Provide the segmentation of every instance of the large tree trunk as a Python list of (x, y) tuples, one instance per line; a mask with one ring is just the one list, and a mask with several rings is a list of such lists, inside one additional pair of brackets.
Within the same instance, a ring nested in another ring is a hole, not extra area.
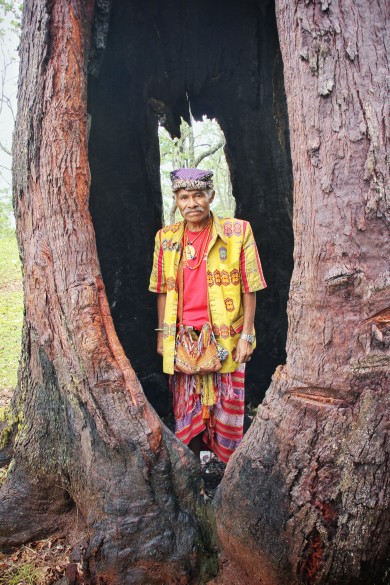
[[(273, 371), (285, 356), (287, 294), (292, 267), (291, 174), (288, 122), (273, 2), (269, 0), (169, 2), (114, 1), (94, 0), (27, 0), (24, 9), (18, 115), (14, 146), (14, 203), (24, 279), (25, 315), (18, 385), (1, 439), (0, 463), (9, 467), (0, 492), (0, 544), (5, 547), (74, 526), (87, 537), (86, 570), (93, 584), (200, 583), (215, 570), (213, 526), (199, 500), (198, 467), (191, 454), (163, 425), (144, 395), (138, 378), (159, 414), (168, 413), (168, 398), (154, 349), (155, 301), (146, 291), (154, 234), (161, 221), (157, 117), (175, 134), (182, 116), (201, 115), (217, 116), (227, 139), (227, 152), (239, 214), (251, 221), (259, 245), (269, 289), (261, 296), (257, 324), (259, 350), (248, 369), (249, 399), (260, 399)], [(389, 552), (387, 406), (385, 376), (388, 365), (388, 270), (384, 236), (386, 214), (384, 141), (388, 132), (383, 111), (385, 100), (384, 4), (312, 2), (278, 1), (277, 18), (286, 79), (295, 184), (295, 265), (290, 294), (287, 364), (276, 371), (266, 399), (240, 449), (229, 464), (217, 501), (218, 530), (225, 555), (220, 582), (233, 584), (366, 583), (366, 574), (384, 576)], [(87, 149), (87, 95), (91, 125)]]
[(388, 63), (386, 53), (385, 2), (277, 1), (277, 20), (285, 71), (294, 176), (294, 207), (295, 265), (290, 288), (287, 363), (273, 375), (273, 382), (251, 428), (229, 465), (221, 486), (217, 508), (218, 530), (229, 562), (220, 583), (253, 584), (309, 583), (313, 584), (388, 583), (390, 566), (389, 402), (389, 255), (388, 221), (389, 217), (387, 149), (389, 135), (386, 78)]
[(94, 1), (29, 0), (25, 5), (20, 55), (19, 108), (14, 147), (15, 165), (14, 203), (17, 220), (17, 232), (23, 266), (25, 301), (25, 313), (19, 381), (5, 435), (8, 440), (2, 461), (8, 464), (7, 476), (1, 487), (0, 508), (0, 543), (4, 546), (16, 545), (59, 529), (74, 529), (75, 524), (87, 538), (86, 573), (94, 583), (189, 583), (201, 570), (207, 575), (211, 550), (204, 538), (198, 517), (199, 481), (195, 458), (163, 425), (148, 402), (116, 336), (99, 267), (93, 227), (88, 207), (90, 176), (87, 155), (86, 69)]

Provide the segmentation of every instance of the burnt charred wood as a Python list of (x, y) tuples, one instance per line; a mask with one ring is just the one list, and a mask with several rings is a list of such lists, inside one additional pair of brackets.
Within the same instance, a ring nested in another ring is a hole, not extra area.
[(283, 80), (283, 68), (272, 2), (208, 2), (184, 3), (178, 0), (150, 5), (147, 10), (140, 0), (125, 3), (113, 0), (111, 9), (109, 30), (98, 76), (90, 76), (88, 91), (88, 110), (92, 119), (89, 143), (89, 158), (92, 177), (90, 203), (101, 268), (116, 331), (149, 399), (160, 415), (165, 416), (170, 403), (166, 381), (161, 373), (161, 359), (149, 351), (155, 342), (156, 312), (154, 295), (147, 292), (155, 232), (161, 225), (162, 210), (157, 129), (160, 120), (174, 136), (179, 134), (180, 117), (189, 120), (189, 107), (197, 120), (205, 114), (218, 119), (227, 140), (225, 150), (229, 163), (238, 216), (251, 221), (260, 252), (268, 288), (259, 295), (256, 322), (258, 348), (247, 371), (247, 400), (257, 405), (264, 395), (276, 366), (284, 362), (287, 330), (286, 304), (293, 263), (292, 204), (292, 178), (287, 110)]

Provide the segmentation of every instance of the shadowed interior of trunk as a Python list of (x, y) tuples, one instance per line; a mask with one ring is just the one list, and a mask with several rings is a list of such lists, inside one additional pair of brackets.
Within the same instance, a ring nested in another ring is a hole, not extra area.
[(283, 81), (283, 66), (280, 54), (273, 2), (265, 0), (218, 0), (214, 2), (170, 0), (153, 2), (112, 0), (111, 6), (106, 2), (97, 2), (91, 55), (88, 94), (88, 111), (90, 115), (89, 158), (92, 177), (90, 207), (96, 234), (101, 270), (117, 333), (150, 401), (161, 416), (169, 414), (171, 402), (160, 358), (156, 353), (156, 335), (154, 329), (157, 325), (156, 298), (148, 289), (155, 233), (161, 226), (162, 205), (160, 188), (158, 126), (159, 119), (174, 136), (179, 134), (180, 116), (189, 121), (189, 104), (196, 120), (204, 114), (217, 119), (227, 138), (226, 154), (237, 204), (236, 216), (250, 221), (256, 238), (268, 288), (257, 295), (258, 306), (256, 318), (257, 350), (247, 370), (246, 400), (256, 405), (262, 400), (276, 366), (284, 363), (287, 328), (286, 304), (293, 263), (292, 198), (292, 179), (287, 112)]

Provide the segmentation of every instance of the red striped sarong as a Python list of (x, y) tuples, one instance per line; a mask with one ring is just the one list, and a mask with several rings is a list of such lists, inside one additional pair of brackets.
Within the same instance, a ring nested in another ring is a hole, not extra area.
[(170, 386), (173, 396), (173, 403), (175, 415), (175, 434), (182, 442), (188, 445), (192, 438), (201, 433), (204, 443), (211, 448), (220, 460), (227, 464), (230, 457), (241, 441), (243, 436), (244, 406), (245, 364), (241, 364), (234, 372), (224, 374), (214, 373), (214, 385), (217, 402), (210, 409), (210, 418), (202, 419), (202, 412), (201, 395), (196, 392), (196, 384), (195, 377), (181, 373), (176, 373), (170, 377)]

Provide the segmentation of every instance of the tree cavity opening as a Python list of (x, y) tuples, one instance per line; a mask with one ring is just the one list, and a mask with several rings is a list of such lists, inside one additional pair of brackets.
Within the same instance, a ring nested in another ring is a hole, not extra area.
[(177, 0), (168, 3), (160, 1), (147, 5), (140, 0), (132, 0), (126, 3), (112, 0), (110, 12), (97, 5), (92, 43), (88, 95), (88, 112), (90, 116), (89, 158), (92, 177), (90, 207), (95, 229), (100, 265), (117, 334), (149, 400), (163, 418), (171, 413), (171, 399), (160, 358), (156, 352), (155, 328), (157, 324), (156, 297), (148, 291), (155, 232), (162, 226), (163, 206), (161, 194), (159, 128), (160, 120), (171, 137), (179, 137), (182, 120), (217, 120), (226, 139), (225, 153), (236, 203), (235, 215), (251, 222), (258, 246), (268, 288), (258, 294), (258, 308), (256, 316), (257, 348), (246, 376), (246, 399), (254, 408), (261, 402), (276, 367), (284, 363), (287, 332), (287, 300), (293, 262), (292, 197), (292, 178), (287, 111), (283, 78), (283, 65), (280, 54), (273, 2), (267, 0), (217, 1), (210, 4), (205, 0), (188, 3)]
[(180, 125), (180, 136), (172, 138), (161, 122), (158, 129), (160, 156), (160, 174), (163, 212), (162, 224), (166, 225), (180, 221), (182, 217), (173, 202), (173, 197), (171, 186), (170, 172), (177, 168), (200, 168), (214, 171), (213, 180), (216, 193), (215, 199), (211, 205), (211, 209), (217, 216), (222, 218), (233, 217), (236, 209), (236, 203), (233, 192), (229, 168), (224, 151), (226, 140), (223, 132), (216, 119), (209, 120), (205, 114), (201, 120), (196, 120), (191, 116), (189, 125), (183, 118)]

